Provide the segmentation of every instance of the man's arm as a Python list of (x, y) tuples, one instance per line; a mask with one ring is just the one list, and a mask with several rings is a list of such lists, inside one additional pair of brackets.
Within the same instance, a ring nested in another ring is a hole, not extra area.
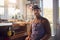
[(28, 36), (30, 37), (32, 32), (32, 24), (33, 20), (29, 22), (28, 30), (27, 31)]
[(50, 38), (51, 34), (51, 30), (49, 21), (46, 19), (46, 22), (45, 20), (44, 25), (46, 32), (45, 36), (41, 39), (43, 40), (48, 40)]
[(32, 26), (31, 23), (28, 29), (28, 35), (30, 38), (32, 31)]
[(25, 40), (30, 40), (30, 38), (32, 31), (32, 26), (30, 21), (29, 24), (27, 32), (28, 38), (27, 36)]

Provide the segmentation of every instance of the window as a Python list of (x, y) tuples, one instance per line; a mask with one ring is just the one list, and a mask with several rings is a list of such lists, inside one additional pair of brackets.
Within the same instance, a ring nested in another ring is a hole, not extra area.
[(2, 7), (0, 7), (0, 15), (4, 14), (4, 8)]
[(8, 12), (9, 18), (10, 18), (14, 17), (15, 13), (16, 5), (16, 0), (8, 0)]
[(0, 0), (0, 18), (2, 18), (4, 13), (4, 0)]
[(9, 18), (12, 18), (13, 15), (15, 15), (15, 8), (10, 7), (9, 6), (8, 11)]
[(4, 6), (4, 0), (0, 0), (0, 6)]
[(9, 3), (16, 3), (16, 0), (9, 0)]
[(53, 0), (43, 0), (43, 16), (49, 20), (51, 27), (51, 32), (52, 30), (51, 34), (52, 32), (52, 36), (54, 36), (54, 32), (53, 23)]
[(8, 7), (16, 7), (16, 4), (9, 4)]
[[(20, 9), (20, 6), (23, 6), (23, 5), (18, 5), (18, 3), (22, 4), (24, 2), (21, 0), (22, 3), (20, 3), (20, 1), (19, 0), (17, 1), (16, 0), (10, 0), (8, 1), (8, 15), (9, 15), (9, 18), (12, 18), (13, 19), (14, 18), (14, 19), (19, 19), (20, 20), (20, 19), (23, 19), (23, 14), (22, 13), (24, 13), (23, 10)], [(18, 7), (19, 7), (19, 8)], [(23, 8), (22, 9), (23, 9)]]

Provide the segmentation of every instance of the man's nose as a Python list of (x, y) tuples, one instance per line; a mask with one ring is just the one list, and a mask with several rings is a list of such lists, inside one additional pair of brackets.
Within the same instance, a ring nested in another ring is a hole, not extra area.
[(38, 12), (37, 10), (36, 12)]

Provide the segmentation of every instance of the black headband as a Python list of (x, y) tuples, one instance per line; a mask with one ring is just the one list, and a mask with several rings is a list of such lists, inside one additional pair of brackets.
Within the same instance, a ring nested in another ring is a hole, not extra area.
[(34, 5), (32, 8), (32, 10), (37, 9), (41, 9), (37, 6), (39, 5)]

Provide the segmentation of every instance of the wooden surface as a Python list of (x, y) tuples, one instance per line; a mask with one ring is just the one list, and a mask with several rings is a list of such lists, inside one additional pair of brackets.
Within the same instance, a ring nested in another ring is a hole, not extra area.
[[(20, 27), (21, 28), (19, 32), (16, 34), (15, 34), (11, 37), (9, 38), (13, 39), (16, 39), (21, 37), (27, 35), (26, 32), (27, 34), (27, 26), (25, 25), (28, 25), (24, 22), (14, 22), (13, 24), (13, 28), (18, 27)], [(22, 30), (22, 31), (21, 32), (21, 30)]]
[(24, 32), (20, 32), (20, 33), (12, 36), (11, 38), (12, 40), (15, 39), (28, 35)]
[[(21, 30), (16, 34), (15, 34), (9, 38), (13, 40), (14, 39), (19, 38), (28, 34), (26, 34), (27, 30), (27, 25), (26, 27), (27, 23), (27, 22), (22, 21), (12, 20), (11, 22), (12, 24), (13, 29), (14, 28), (17, 27), (15, 28), (20, 27), (20, 28), (25, 30), (21, 31)], [(10, 21), (9, 20), (9, 22), (10, 22)], [(8, 25), (8, 24), (7, 23), (7, 25)]]

